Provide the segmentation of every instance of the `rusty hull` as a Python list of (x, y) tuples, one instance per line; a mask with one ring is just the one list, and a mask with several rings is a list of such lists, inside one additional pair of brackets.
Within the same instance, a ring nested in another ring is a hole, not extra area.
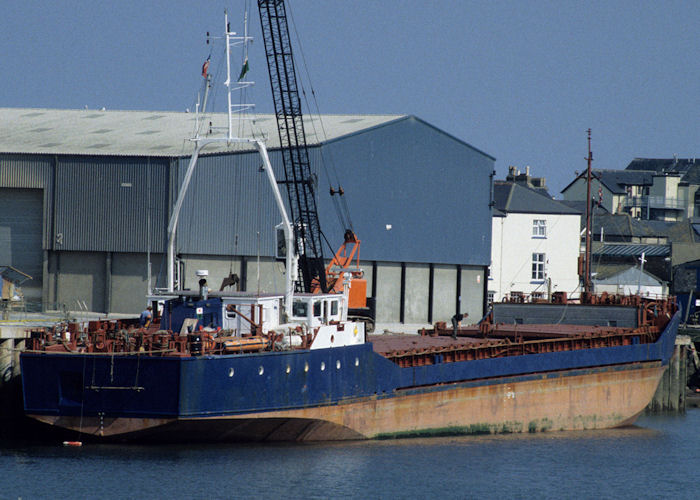
[(40, 421), (105, 439), (114, 436), (120, 440), (155, 441), (175, 435), (198, 441), (316, 441), (391, 438), (437, 435), (560, 431), (609, 428), (630, 425), (644, 409), (653, 395), (664, 369), (659, 361), (634, 365), (585, 369), (553, 374), (541, 374), (445, 385), (439, 389), (404, 389), (391, 395), (379, 396), (327, 406), (290, 410), (263, 412), (226, 417), (171, 419), (92, 418), (32, 416)]

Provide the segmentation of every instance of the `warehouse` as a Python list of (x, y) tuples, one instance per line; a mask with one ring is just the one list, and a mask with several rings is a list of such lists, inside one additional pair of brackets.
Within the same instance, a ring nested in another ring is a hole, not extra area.
[[(166, 273), (164, 255), (168, 219), (193, 146), (189, 140), (197, 126), (195, 114), (167, 112), (22, 109), (0, 108), (0, 265), (10, 265), (34, 278), (22, 286), (26, 300), (45, 309), (63, 308), (134, 314), (143, 308), (148, 290), (165, 287)], [(342, 241), (343, 227), (338, 223), (328, 186), (342, 187), (355, 232), (361, 240), (361, 262), (368, 281), (368, 293), (376, 298), (378, 322), (424, 323), (448, 319), (458, 310), (478, 319), (484, 310), (487, 270), (490, 260), (493, 157), (419, 119), (408, 115), (326, 115), (305, 119), (312, 169), (316, 173), (319, 219), (330, 248), (323, 251), (329, 257)], [(183, 287), (196, 287), (195, 270), (208, 268), (213, 289), (232, 272), (239, 276), (242, 290), (272, 291), (283, 287), (284, 263), (276, 259), (274, 226), (281, 222), (257, 155), (247, 144), (215, 145), (204, 150), (186, 198), (176, 239)], [(278, 179), (283, 177), (274, 115), (262, 115), (242, 124), (241, 136), (266, 138)], [(209, 115), (206, 125), (213, 131), (226, 120), (225, 115)]]

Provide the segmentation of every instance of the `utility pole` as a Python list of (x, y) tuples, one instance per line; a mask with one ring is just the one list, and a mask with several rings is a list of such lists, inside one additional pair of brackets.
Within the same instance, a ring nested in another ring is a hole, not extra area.
[(591, 215), (592, 210), (591, 195), (591, 166), (593, 158), (592, 159), (591, 142), (591, 129), (587, 129), (588, 139), (587, 175), (586, 218), (585, 249), (584, 263), (585, 261), (584, 272), (584, 291), (587, 295), (591, 293), (591, 260), (590, 256), (591, 250)]

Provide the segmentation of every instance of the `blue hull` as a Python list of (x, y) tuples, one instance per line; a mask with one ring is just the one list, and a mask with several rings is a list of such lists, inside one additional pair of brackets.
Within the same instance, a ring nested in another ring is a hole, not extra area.
[[(98, 427), (116, 419), (144, 420), (144, 428), (155, 427), (177, 420), (224, 419), (284, 411), (304, 411), (307, 416), (310, 410), (367, 401), (388, 400), (410, 394), (437, 392), (456, 386), (474, 386), (529, 381), (545, 375), (551, 377), (616, 370), (628, 370), (642, 364), (666, 366), (673, 352), (680, 315), (676, 313), (655, 343), (516, 356), (470, 361), (440, 363), (424, 366), (402, 368), (373, 351), (372, 344), (329, 349), (192, 357), (156, 357), (135, 355), (23, 353), (21, 359), (25, 412), (44, 421), (75, 428), (75, 419), (96, 422)], [(143, 430), (132, 426), (118, 433), (126, 434)]]

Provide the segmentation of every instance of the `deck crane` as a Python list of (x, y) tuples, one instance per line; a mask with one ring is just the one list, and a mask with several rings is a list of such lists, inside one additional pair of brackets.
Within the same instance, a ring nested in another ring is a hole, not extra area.
[[(367, 307), (366, 283), (359, 265), (359, 253), (360, 241), (351, 228), (345, 228), (343, 242), (326, 268), (324, 263), (321, 228), (319, 223), (315, 192), (315, 178), (311, 171), (300, 99), (284, 0), (258, 0), (258, 6), (276, 117), (284, 168), (286, 186), (289, 200), (290, 215), (295, 235), (295, 252), (299, 258), (300, 275), (295, 285), (297, 291), (314, 293), (318, 292), (341, 291), (343, 287), (343, 274), (349, 272), (352, 276), (349, 300), (349, 315), (367, 322), (370, 331), (374, 325), (374, 307)], [(342, 194), (342, 188), (335, 192), (331, 187), (331, 194)]]

